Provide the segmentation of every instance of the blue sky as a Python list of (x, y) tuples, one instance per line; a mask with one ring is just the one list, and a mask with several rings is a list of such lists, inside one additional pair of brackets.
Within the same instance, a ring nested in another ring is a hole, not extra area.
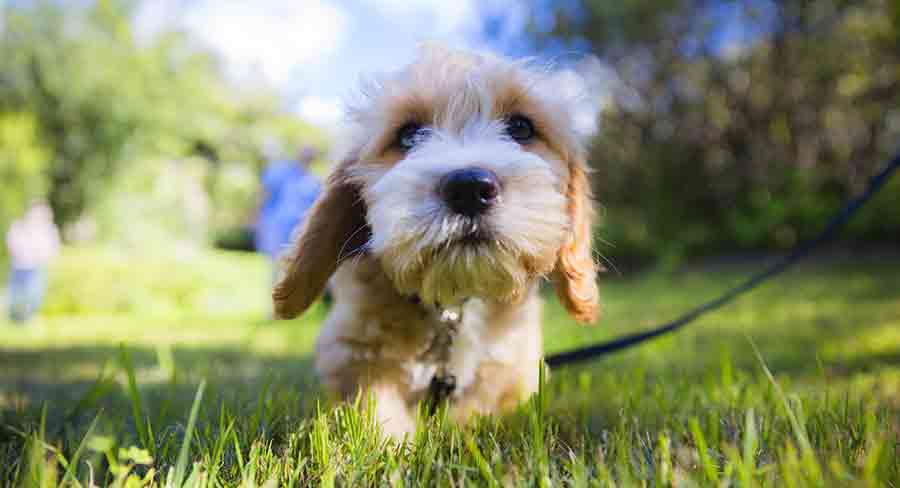
[[(537, 29), (552, 29), (551, 7), (578, 5), (571, 0), (139, 0), (134, 24), (140, 37), (151, 38), (163, 31), (174, 29), (185, 31), (220, 57), (230, 79), (249, 89), (262, 85), (276, 90), (281, 96), (285, 109), (325, 128), (339, 128), (343, 113), (343, 99), (351, 95), (364, 75), (399, 68), (413, 59), (418, 45), (425, 41), (437, 40), (458, 47), (492, 50), (511, 55), (535, 54), (524, 33), (529, 17)], [(718, 27), (710, 39), (720, 51), (739, 50), (760, 33), (742, 29), (735, 5), (725, 2), (711, 7), (709, 20)], [(579, 58), (586, 48), (576, 43), (556, 45), (542, 52)], [(771, 0), (754, 0), (754, 5), (764, 13), (771, 10)], [(93, 0), (58, 0), (64, 2), (87, 3)]]
[(362, 75), (398, 68), (412, 59), (420, 42), (438, 40), (454, 46), (483, 49), (488, 47), (484, 26), (486, 15), (492, 18), (491, 48), (509, 51), (515, 49), (528, 15), (524, 1), (517, 0), (254, 0), (144, 0), (135, 19), (139, 35), (150, 37), (163, 30), (176, 28), (185, 30), (222, 57), (230, 78), (245, 85), (264, 84), (274, 87), (282, 95), (286, 108), (319, 125), (335, 127), (342, 118), (342, 100), (352, 93)]

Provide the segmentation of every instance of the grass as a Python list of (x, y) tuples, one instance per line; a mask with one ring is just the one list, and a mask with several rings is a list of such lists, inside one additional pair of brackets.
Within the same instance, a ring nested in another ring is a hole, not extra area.
[[(348, 406), (335, 406), (319, 388), (311, 369), (312, 343), (325, 310), (320, 306), (296, 322), (265, 321), (268, 273), (263, 262), (252, 256), (210, 253), (139, 257), (107, 250), (69, 250), (53, 274), (46, 314), (26, 330), (0, 323), (0, 484), (16, 486), (425, 486), (900, 486), (900, 260), (863, 258), (807, 264), (675, 335), (589, 365), (552, 372), (544, 389), (518, 411), (501, 418), (482, 418), (465, 430), (449, 424), (441, 414), (424, 420), (411, 443), (400, 446), (377, 436), (369, 397)], [(556, 351), (654, 325), (719, 292), (753, 269), (736, 265), (712, 269), (611, 278), (604, 280), (605, 317), (596, 328), (574, 326), (549, 294), (546, 309), (546, 350)]]

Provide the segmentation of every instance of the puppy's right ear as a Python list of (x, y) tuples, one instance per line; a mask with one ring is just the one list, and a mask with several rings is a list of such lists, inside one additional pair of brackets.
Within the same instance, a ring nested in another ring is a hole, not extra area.
[(281, 319), (293, 318), (302, 313), (322, 294), (329, 279), (343, 260), (361, 251), (370, 238), (370, 231), (365, 218), (365, 206), (358, 187), (348, 179), (348, 170), (355, 164), (355, 160), (350, 159), (341, 163), (328, 178), (323, 192), (307, 215), (298, 239), (283, 259), (284, 273), (272, 292), (275, 317)]

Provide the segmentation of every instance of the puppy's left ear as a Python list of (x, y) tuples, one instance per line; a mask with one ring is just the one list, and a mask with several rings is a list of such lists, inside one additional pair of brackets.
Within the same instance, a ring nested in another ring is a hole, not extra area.
[(307, 216), (298, 239), (284, 259), (285, 273), (275, 286), (272, 294), (275, 316), (281, 319), (292, 318), (304, 312), (323, 292), (330, 277), (345, 259), (361, 251), (370, 237), (370, 230), (365, 219), (366, 211), (358, 187), (349, 179), (349, 171), (355, 163), (355, 159), (348, 159), (341, 163), (328, 178), (323, 192)]
[(570, 221), (571, 228), (559, 252), (554, 277), (558, 297), (569, 313), (578, 321), (584, 323), (592, 323), (598, 318), (600, 310), (597, 283), (597, 267), (592, 256), (592, 232), (594, 213), (591, 188), (587, 173), (586, 165), (583, 157), (578, 157), (571, 165), (567, 194), (567, 210)]

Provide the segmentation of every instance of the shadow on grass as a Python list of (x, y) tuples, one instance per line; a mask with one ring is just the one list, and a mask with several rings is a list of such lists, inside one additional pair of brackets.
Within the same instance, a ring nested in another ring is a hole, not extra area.
[[(674, 380), (700, 381), (712, 374), (719, 374), (724, 364), (735, 371), (753, 374), (761, 373), (761, 365), (753, 349), (754, 345), (758, 348), (765, 364), (776, 376), (802, 382), (846, 380), (858, 374), (892, 368), (900, 368), (900, 347), (861, 347), (858, 342), (865, 329), (829, 321), (795, 331), (786, 329), (784, 324), (773, 324), (770, 331), (755, 329), (746, 333), (732, 329), (725, 330), (710, 324), (639, 347), (631, 351), (615, 354), (565, 369), (569, 371), (580, 371), (625, 374), (638, 368), (651, 379), (662, 382)], [(888, 333), (900, 333), (888, 326), (879, 328), (873, 327), (867, 331), (883, 330)]]
[[(775, 322), (770, 329), (756, 329), (750, 335), (734, 330), (723, 330), (712, 324), (648, 344), (638, 349), (555, 371), (551, 378), (554, 383), (571, 380), (585, 374), (616, 379), (628, 378), (636, 371), (650, 383), (700, 382), (719, 376), (725, 362), (738, 373), (757, 375), (762, 371), (747, 337), (757, 345), (768, 367), (778, 376), (801, 382), (824, 382), (849, 378), (856, 374), (900, 367), (900, 351), (865, 350), (848, 357), (822, 355), (822, 348), (838, 350), (841, 345), (856, 340), (860, 332), (857, 328), (827, 323), (792, 331)], [(206, 378), (210, 385), (207, 405), (239, 405), (264, 399), (273, 392), (296, 395), (293, 417), (310, 412), (322, 394), (313, 370), (312, 358), (262, 354), (234, 348), (195, 348), (175, 347), (170, 351), (142, 346), (126, 348), (135, 373), (145, 414), (164, 418), (169, 411), (187, 412), (199, 381)], [(34, 421), (41, 405), (48, 404), (48, 429), (61, 428), (56, 423), (94, 415), (101, 409), (108, 412), (131, 412), (132, 405), (119, 347), (89, 345), (28, 350), (0, 350), (0, 416), (6, 424), (24, 418)]]
[[(759, 373), (760, 366), (751, 346), (751, 340), (756, 344), (769, 368), (777, 375), (799, 380), (846, 378), (858, 373), (900, 366), (900, 349), (863, 349), (848, 355), (841, 354), (845, 344), (856, 344), (861, 334), (879, 328), (854, 325), (849, 321), (819, 319), (800, 327), (792, 327), (789, 320), (770, 321), (767, 327), (757, 327), (745, 333), (736, 328), (707, 323), (627, 351), (559, 370), (553, 379), (581, 374), (624, 376), (637, 369), (654, 381), (664, 382), (674, 380), (699, 381), (719, 372), (725, 360), (736, 371)], [(199, 381), (206, 378), (212, 386), (221, 385), (221, 394), (241, 398), (256, 398), (255, 392), (271, 384), (309, 396), (321, 393), (313, 370), (312, 357), (266, 354), (235, 347), (175, 347), (170, 350), (141, 345), (127, 347), (143, 400), (151, 411), (174, 397), (189, 405)], [(55, 410), (63, 409), (67, 413), (89, 406), (107, 409), (130, 408), (120, 348), (109, 345), (79, 346), (0, 350), (0, 416), (46, 402)], [(98, 390), (98, 377), (106, 386)]]
[[(166, 438), (180, 436), (200, 381), (207, 380), (206, 394), (203, 401), (201, 418), (208, 424), (215, 424), (223, 419), (253, 416), (260, 435), (277, 440), (314, 412), (318, 401), (324, 397), (315, 379), (311, 358), (265, 355), (232, 348), (174, 348), (170, 351), (143, 346), (126, 348), (138, 386), (141, 414), (160, 445), (168, 445)], [(77, 445), (95, 416), (104, 418), (98, 431), (116, 435), (127, 446), (130, 441), (137, 444), (140, 436), (134, 421), (135, 402), (129, 393), (127, 369), (123, 366), (122, 349), (112, 346), (74, 346), (64, 348), (0, 351), (0, 444), (22, 445), (23, 439), (19, 432), (33, 432), (40, 428), (42, 409), (46, 408), (45, 427), (48, 439), (59, 440), (68, 445)]]

